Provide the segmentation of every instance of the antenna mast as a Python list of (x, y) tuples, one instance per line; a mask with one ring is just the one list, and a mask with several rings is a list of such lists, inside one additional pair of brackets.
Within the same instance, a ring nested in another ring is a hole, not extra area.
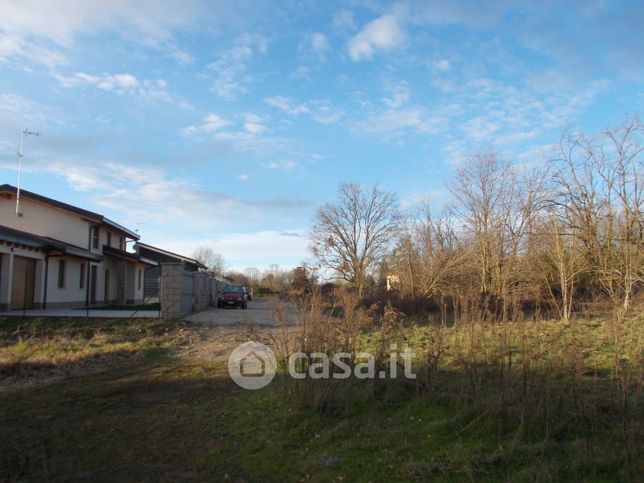
[(21, 133), (21, 137), (19, 149), (18, 153), (18, 163), (19, 161), (18, 172), (17, 188), (16, 199), (16, 208), (15, 212), (16, 216), (22, 216), (19, 205), (20, 201), (21, 178), (21, 174), (23, 161), (23, 149), (24, 141), (25, 137), (30, 135), (35, 136), (40, 136), (39, 132), (32, 132), (25, 128)]

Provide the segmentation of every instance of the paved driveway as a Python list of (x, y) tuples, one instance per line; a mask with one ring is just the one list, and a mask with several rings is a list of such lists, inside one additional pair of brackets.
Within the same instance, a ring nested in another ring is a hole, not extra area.
[[(274, 327), (276, 324), (272, 316), (272, 299), (267, 297), (253, 299), (249, 302), (246, 310), (231, 308), (220, 309), (216, 308), (211, 308), (185, 317), (186, 320), (200, 324), (213, 325), (231, 325), (246, 324), (250, 323), (256, 326)], [(297, 314), (294, 309), (287, 304), (284, 304), (285, 314), (289, 325), (293, 325), (297, 319)]]
[(0, 312), (0, 317), (56, 317), (79, 318), (85, 317), (96, 318), (159, 318), (159, 310), (103, 310), (105, 309), (87, 311), (83, 309), (29, 309), (27, 310), (17, 310), (5, 312)]

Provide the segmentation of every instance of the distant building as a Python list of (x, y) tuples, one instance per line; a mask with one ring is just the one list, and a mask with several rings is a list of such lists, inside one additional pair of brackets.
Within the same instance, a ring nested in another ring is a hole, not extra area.
[(387, 275), (386, 283), (387, 289), (387, 291), (391, 291), (398, 290), (400, 287), (400, 279), (398, 275)]

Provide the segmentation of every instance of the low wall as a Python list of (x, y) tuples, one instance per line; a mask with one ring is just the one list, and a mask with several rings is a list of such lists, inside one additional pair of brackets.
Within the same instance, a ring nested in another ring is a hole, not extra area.
[(161, 318), (180, 318), (194, 312), (198, 312), (216, 304), (218, 293), (223, 284), (214, 278), (212, 274), (207, 272), (192, 272), (184, 271), (181, 263), (161, 262), (160, 290)]

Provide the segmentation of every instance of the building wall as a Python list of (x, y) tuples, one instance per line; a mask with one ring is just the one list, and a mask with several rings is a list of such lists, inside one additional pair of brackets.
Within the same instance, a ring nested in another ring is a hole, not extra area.
[[(89, 283), (87, 270), (88, 262), (74, 257), (49, 257), (49, 267), (47, 275), (47, 308), (77, 307), (81, 307), (85, 306), (87, 287)], [(65, 274), (64, 287), (58, 288), (59, 272), (59, 260), (65, 260)], [(82, 289), (80, 286), (81, 274), (80, 276), (81, 266), (84, 262), (84, 283)]]
[[(145, 280), (145, 271), (146, 265), (139, 263), (127, 263), (126, 270), (126, 303), (134, 303), (138, 304), (144, 302), (144, 297), (143, 292)], [(140, 278), (140, 285), (139, 282), (139, 276)]]
[(122, 234), (117, 231), (108, 228), (103, 224), (99, 229), (99, 248), (95, 250), (92, 246), (92, 251), (97, 251), (102, 252), (102, 247), (106, 245), (117, 249), (126, 250), (126, 244), (125, 242), (126, 238)]
[[(118, 299), (119, 262), (125, 263), (124, 303), (139, 303), (143, 302), (144, 272), (145, 264), (126, 261), (105, 255), (104, 261), (99, 263), (68, 256), (58, 257), (50, 256), (46, 278), (46, 308), (84, 307), (90, 282), (89, 264), (97, 266), (96, 293), (96, 305), (117, 303)], [(15, 194), (10, 199), (0, 198), (0, 224), (19, 230), (54, 239), (85, 249), (89, 248), (93, 253), (102, 254), (104, 244), (119, 249), (126, 250), (126, 237), (120, 232), (105, 225), (99, 227), (99, 239), (96, 249), (93, 243), (91, 227), (94, 223), (83, 219), (81, 215), (73, 213), (26, 198), (21, 198), (20, 205), (21, 217), (15, 215)], [(44, 300), (45, 284), (45, 254), (33, 251), (16, 249), (15, 254), (38, 259), (36, 267), (36, 286), (34, 300), (34, 308), (41, 308)], [(0, 310), (8, 310), (7, 301), (2, 300), (2, 281), (9, 291), (11, 278), (8, 274), (9, 263), (3, 258), (5, 273), (0, 275)], [(59, 259), (65, 260), (65, 283), (63, 288), (58, 287)], [(105, 270), (110, 271), (109, 282), (109, 300), (105, 300)], [(80, 264), (84, 264), (85, 277), (83, 287), (80, 286)], [(0, 254), (11, 254), (10, 247), (0, 243)], [(138, 273), (141, 269), (141, 285), (138, 284)]]
[(36, 261), (35, 269), (34, 298), (34, 308), (41, 308), (44, 297), (44, 292), (45, 286), (44, 282), (45, 260), (45, 254), (37, 250), (12, 246), (0, 241), (0, 311), (9, 310), (11, 298), (11, 287), (13, 280), (13, 257), (18, 256), (35, 259)]
[(83, 248), (88, 247), (90, 222), (82, 219), (79, 215), (70, 213), (64, 210), (42, 204), (27, 198), (21, 198), (20, 205), (21, 217), (15, 215), (15, 195), (10, 199), (0, 198), (0, 216), (1, 224), (16, 229), (42, 236), (47, 236)]

